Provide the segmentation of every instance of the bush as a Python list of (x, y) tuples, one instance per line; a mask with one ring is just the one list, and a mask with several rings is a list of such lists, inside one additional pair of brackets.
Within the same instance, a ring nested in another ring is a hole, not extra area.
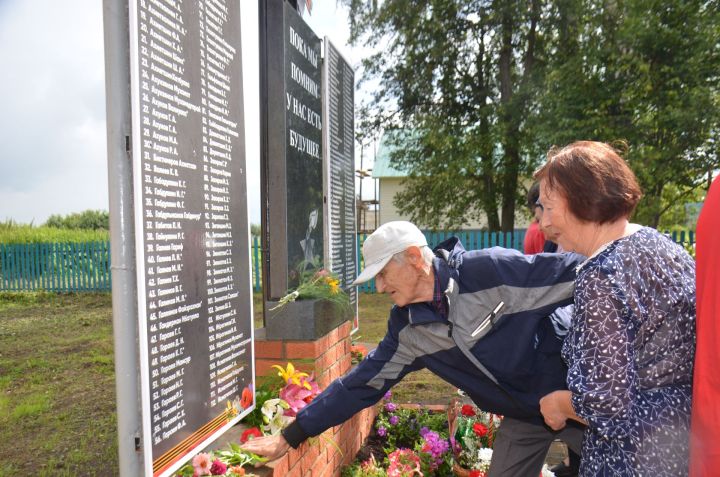
[(31, 225), (17, 224), (11, 220), (4, 222), (0, 222), (0, 244), (55, 243), (78, 243), (104, 241), (109, 240), (109, 231), (100, 229), (95, 230), (85, 229), (73, 229), (50, 227), (45, 226), (39, 227), (34, 227)]
[(87, 210), (82, 212), (69, 214), (65, 216), (57, 215), (52, 215), (46, 220), (45, 226), (63, 229), (107, 230), (109, 230), (109, 212), (100, 210)]

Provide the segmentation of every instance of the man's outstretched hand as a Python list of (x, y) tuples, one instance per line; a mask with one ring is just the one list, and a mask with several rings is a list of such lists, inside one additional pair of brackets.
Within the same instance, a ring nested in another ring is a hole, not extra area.
[(273, 436), (269, 436), (252, 439), (241, 445), (241, 448), (246, 451), (262, 456), (267, 457), (269, 461), (272, 461), (280, 458), (288, 452), (290, 446), (282, 435), (280, 434)]

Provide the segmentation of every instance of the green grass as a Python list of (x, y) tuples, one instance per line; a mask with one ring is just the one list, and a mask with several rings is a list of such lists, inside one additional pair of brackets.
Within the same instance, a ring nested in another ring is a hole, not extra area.
[(18, 422), (32, 418), (40, 418), (42, 414), (46, 413), (50, 407), (49, 396), (42, 394), (32, 394), (24, 398), (23, 401), (16, 405), (12, 411), (10, 420)]
[(29, 225), (23, 225), (7, 223), (0, 223), (0, 243), (5, 244), (50, 243), (79, 243), (101, 241), (105, 241), (109, 240), (109, 232), (105, 230), (69, 229), (65, 229), (53, 227), (36, 227)]
[(0, 444), (0, 475), (117, 475), (117, 446), (111, 308), (110, 294), (59, 295), (44, 293), (1, 293), (0, 298)]
[[(93, 476), (118, 475), (111, 294), (56, 294), (39, 292), (35, 293), (0, 293), (0, 477), (22, 475), (45, 476)], [(396, 402), (446, 403), (456, 390), (427, 372), (413, 373), (393, 389)], [(384, 336), (391, 303), (385, 295), (361, 294), (359, 299), (360, 325), (360, 341), (374, 347)], [(260, 294), (254, 294), (254, 324), (262, 327), (262, 299)]]

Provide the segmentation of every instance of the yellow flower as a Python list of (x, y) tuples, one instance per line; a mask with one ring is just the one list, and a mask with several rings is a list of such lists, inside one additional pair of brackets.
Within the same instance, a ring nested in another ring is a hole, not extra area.
[(226, 410), (227, 418), (230, 419), (238, 415), (238, 411), (235, 407), (230, 400), (228, 400), (226, 406)]
[(308, 374), (295, 369), (292, 363), (288, 363), (287, 368), (283, 368), (278, 365), (274, 365), (271, 367), (278, 369), (278, 376), (279, 376), (288, 383), (293, 383), (300, 386), (300, 378), (309, 376)]
[(332, 294), (338, 294), (340, 291), (339, 280), (330, 280), (328, 283)]

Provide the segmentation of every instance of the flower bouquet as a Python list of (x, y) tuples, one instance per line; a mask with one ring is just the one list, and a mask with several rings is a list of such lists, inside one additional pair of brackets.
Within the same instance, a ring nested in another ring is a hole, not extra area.
[(484, 477), (489, 469), (492, 456), (492, 446), (495, 438), (495, 434), (503, 417), (494, 414), (485, 412), (470, 404), (463, 404), (455, 401), (448, 407), (448, 420), (454, 457), (453, 470), (458, 477)]
[(344, 310), (350, 310), (351, 306), (348, 294), (344, 292), (340, 286), (340, 281), (337, 276), (325, 269), (321, 269), (311, 275), (304, 276), (296, 289), (281, 298), (276, 306), (267, 311), (273, 311), (297, 300), (310, 299), (316, 299), (329, 301)]
[[(253, 402), (253, 393), (259, 410), (258, 414), (254, 411), (242, 421), (251, 426), (243, 432), (240, 440), (241, 444), (253, 438), (277, 434), (292, 421), (297, 412), (308, 404), (320, 393), (320, 389), (312, 376), (296, 369), (291, 362), (285, 367), (275, 366), (284, 385), (280, 390), (274, 385), (272, 390), (260, 388), (257, 392), (251, 387), (246, 388), (238, 402), (229, 402), (226, 411), (229, 419), (237, 415), (239, 407), (246, 408)], [(245, 471), (244, 467), (264, 463), (267, 459), (243, 450), (237, 443), (229, 443), (227, 449), (199, 453), (176, 473), (178, 477), (213, 475), (232, 477), (249, 476), (255, 475)]]

